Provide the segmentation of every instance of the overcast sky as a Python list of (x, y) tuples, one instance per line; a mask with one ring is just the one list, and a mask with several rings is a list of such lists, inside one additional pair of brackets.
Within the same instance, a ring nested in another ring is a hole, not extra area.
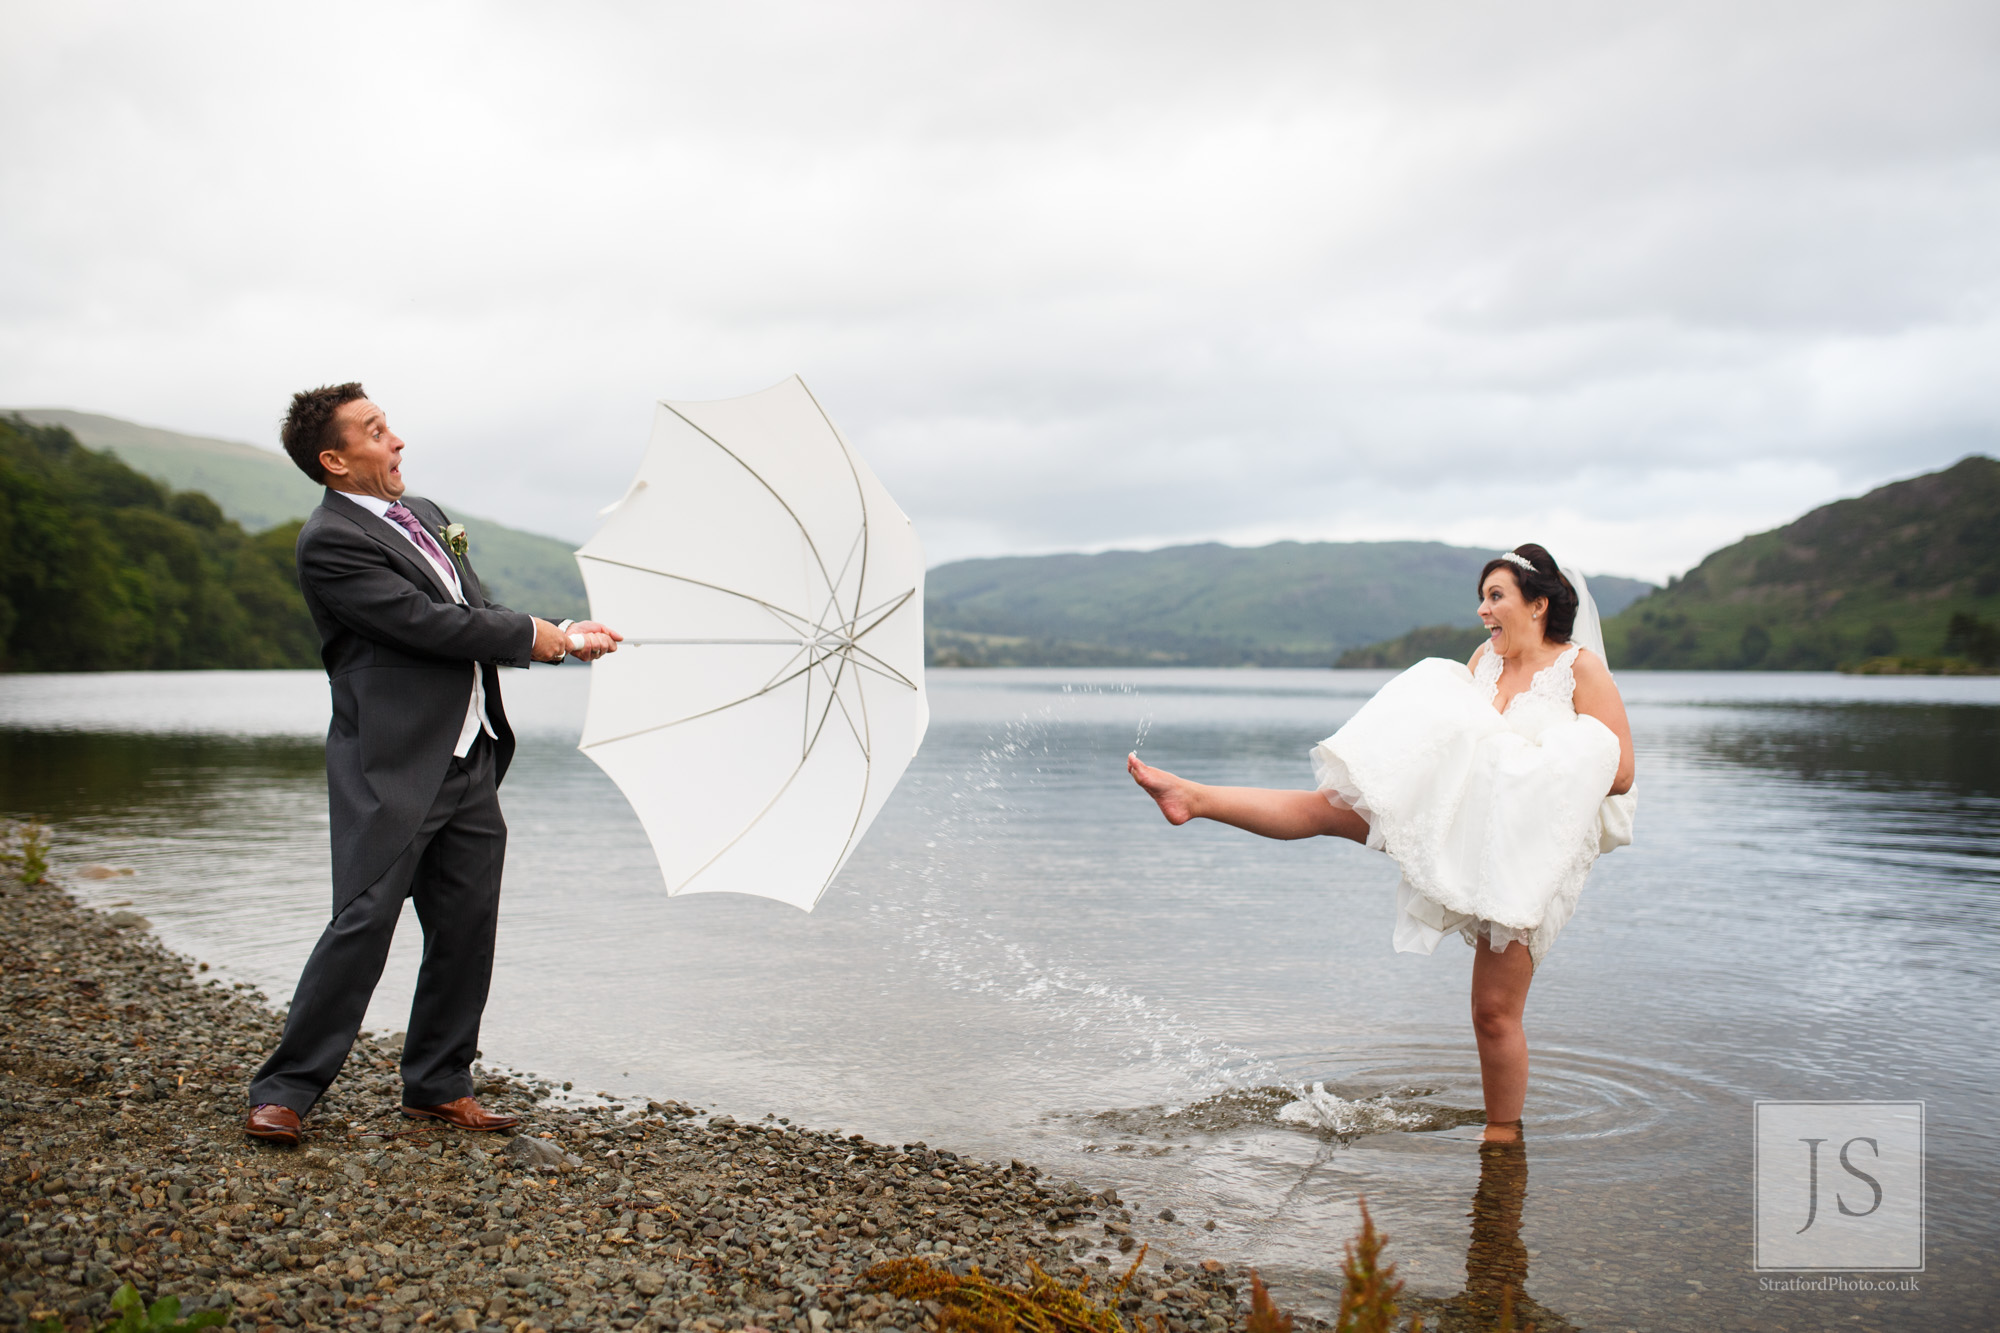
[(0, 13), (0, 403), (95, 410), (180, 430), (269, 444), (292, 389), (360, 377), (408, 441), (411, 486), (474, 512), (575, 540), (623, 489), (646, 441), (653, 399), (734, 397), (799, 372), (916, 521), (931, 558), (1217, 540), (1434, 538), (1493, 547), (1536, 539), (1582, 569), (1664, 578), (1717, 546), (1830, 499), (2000, 447), (2000, 8), (1979, 3), (1169, 4), (562, 4), (8, 4)]

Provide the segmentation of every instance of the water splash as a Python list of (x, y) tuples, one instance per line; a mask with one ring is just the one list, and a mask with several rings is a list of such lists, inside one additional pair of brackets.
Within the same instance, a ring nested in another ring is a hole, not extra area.
[(1485, 1120), (1482, 1112), (1421, 1101), (1422, 1091), (1410, 1090), (1354, 1099), (1345, 1098), (1317, 1083), (1277, 1111), (1275, 1119), (1282, 1124), (1297, 1125), (1344, 1141), (1373, 1133), (1432, 1131)]
[(1158, 1106), (1102, 1111), (1088, 1118), (1095, 1127), (1133, 1137), (1171, 1139), (1179, 1135), (1216, 1135), (1263, 1128), (1293, 1129), (1344, 1142), (1370, 1134), (1437, 1131), (1484, 1121), (1483, 1112), (1429, 1101), (1438, 1089), (1408, 1087), (1348, 1099), (1316, 1082), (1308, 1090), (1276, 1085), (1233, 1088), (1182, 1106)]
[[(1082, 1043), (1130, 1064), (1156, 1066), (1166, 1072), (1174, 1095), (1194, 1097), (1273, 1078), (1278, 1070), (1253, 1052), (1213, 1036), (1163, 1002), (1050, 959), (1030, 942), (969, 920), (962, 907), (969, 885), (975, 891), (993, 877), (990, 848), (1008, 843), (1011, 822), (1046, 798), (1035, 789), (1075, 782), (1079, 764), (1100, 763), (1100, 751), (1076, 741), (1076, 708), (1093, 695), (1137, 693), (1133, 686), (1063, 686), (1063, 698), (1019, 716), (988, 737), (969, 765), (945, 774), (917, 774), (905, 783), (928, 827), (921, 848), (907, 846), (887, 868), (903, 879), (904, 893), (873, 895), (864, 909), (903, 942), (903, 957), (919, 963), (950, 990), (1017, 1001), (1026, 1056), (1039, 1059), (1073, 1058)], [(1151, 724), (1150, 714), (1139, 723), (1138, 742), (1142, 744)]]

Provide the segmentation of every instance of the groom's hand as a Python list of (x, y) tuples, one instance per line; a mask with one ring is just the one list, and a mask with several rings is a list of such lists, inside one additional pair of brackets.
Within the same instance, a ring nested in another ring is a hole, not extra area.
[(581, 660), (588, 662), (615, 651), (623, 636), (600, 622), (592, 621), (580, 621), (572, 624), (569, 628), (570, 651)]
[(534, 629), (534, 639), (531, 654), (534, 661), (548, 663), (558, 662), (568, 651), (567, 637), (557, 625), (537, 617), (532, 617)]

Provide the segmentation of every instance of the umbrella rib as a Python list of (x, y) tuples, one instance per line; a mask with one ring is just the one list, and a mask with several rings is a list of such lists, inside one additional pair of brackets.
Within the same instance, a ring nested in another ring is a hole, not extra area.
[(830, 658), (840, 658), (843, 665), (833, 673), (829, 686), (829, 700), (826, 708), (822, 710), (817, 727), (812, 724), (810, 698), (805, 719), (806, 726), (811, 735), (805, 736), (801, 762), (810, 756), (824, 730), (827, 719), (834, 705), (839, 702), (839, 686), (845, 666), (846, 653), (831, 653), (812, 664), (815, 669), (824, 670), (823, 663)]
[(915, 595), (915, 589), (911, 588), (899, 595), (894, 596), (865, 611), (857, 612), (852, 623), (857, 623), (870, 616), (877, 617), (864, 629), (859, 631), (854, 637), (867, 632)]
[(866, 492), (860, 480), (857, 462), (844, 438), (814, 394), (801, 378), (798, 383), (817, 411), (841, 450), (844, 460), (848, 465), (861, 515), (860, 528), (860, 547), (862, 566), (857, 580), (856, 601), (857, 607), (867, 586), (868, 541), (870, 518)]
[[(840, 579), (844, 581), (846, 573), (853, 564), (855, 555), (865, 542), (865, 529), (856, 534), (841, 568)], [(839, 602), (839, 586), (838, 582), (829, 589), (829, 600), (837, 614), (842, 611)], [(854, 619), (843, 617), (840, 623), (844, 626), (851, 626)], [(856, 594), (856, 604), (858, 608), (861, 588), (857, 585)]]
[(624, 561), (578, 552), (577, 558), (629, 569), (711, 590), (752, 603), (765, 609), (782, 620), (795, 623), (802, 632), (808, 627), (817, 628), (809, 618), (788, 611), (761, 598), (700, 580)]
[(873, 759), (866, 733), (864, 705), (864, 724), (858, 728), (852, 715), (848, 710), (845, 700), (836, 692), (834, 702), (838, 705), (846, 723), (865, 759)]
[(805, 763), (803, 758), (791, 774), (765, 805), (729, 842), (719, 849), (706, 861), (682, 880), (679, 886), (669, 891), (669, 896), (675, 896), (724, 856), (756, 827), (784, 795), (802, 771)]
[[(853, 659), (856, 669), (864, 669), (912, 690), (917, 688), (916, 684), (901, 673), (883, 663), (872, 654), (856, 647), (851, 652), (857, 655)], [(864, 661), (859, 659), (864, 657), (869, 660)]]
[[(661, 405), (667, 408), (741, 467), (767, 491), (793, 521), (812, 554), (823, 581), (827, 578), (826, 564), (811, 533), (798, 515), (771, 484), (738, 455), (671, 404), (663, 401)], [(843, 442), (815, 398), (814, 405), (842, 447), (843, 458), (846, 459), (846, 450)], [(865, 496), (861, 503), (864, 533), (866, 522)], [(848, 459), (849, 465), (852, 473), (852, 460)], [(810, 390), (805, 391), (811, 399)]]
[(809, 665), (752, 693), (695, 714), (618, 735), (580, 744), (579, 749), (586, 750), (666, 729), (716, 714), (759, 698), (811, 669)]
[[(840, 853), (834, 863), (834, 871), (830, 872), (814, 900), (815, 904), (851, 851), (862, 824), (862, 820), (867, 808), (872, 779), (873, 759), (871, 749), (863, 743), (863, 768), (860, 799), (856, 803), (854, 817)], [(865, 714), (865, 697), (863, 706)]]
[(798, 648), (786, 661), (766, 684), (764, 689), (768, 690), (776, 687), (799, 660), (801, 656), (809, 656), (810, 650), (810, 645), (801, 644)]

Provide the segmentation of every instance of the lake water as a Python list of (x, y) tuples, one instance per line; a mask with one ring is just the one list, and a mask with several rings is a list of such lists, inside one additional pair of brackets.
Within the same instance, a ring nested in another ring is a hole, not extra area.
[[(1360, 706), (1386, 672), (933, 671), (931, 734), (898, 793), (814, 914), (728, 894), (666, 899), (641, 830), (614, 787), (575, 749), (589, 673), (568, 668), (506, 677), (522, 748), (503, 792), (512, 831), (499, 962), (483, 1040), (487, 1059), (623, 1099), (656, 1097), (1038, 1164), (1120, 1190), (1167, 1246), (1256, 1262), (1288, 1301), (1325, 1311), (1364, 1195), (1412, 1292), (1436, 1299), (1523, 1281), (1539, 1317), (1594, 1329), (1973, 1328), (2000, 1318), (1996, 1017), (2000, 1012), (2000, 681), (1625, 673), (1640, 766), (1638, 842), (1600, 861), (1577, 914), (1536, 978), (1527, 1013), (1534, 1060), (1524, 1157), (1477, 1151), (1478, 1070), (1466, 1014), (1471, 950), (1450, 940), (1431, 958), (1391, 952), (1393, 864), (1349, 843), (1274, 844), (1211, 825), (1169, 829), (1121, 772), (1124, 753), (1217, 782), (1310, 786), (1306, 749)], [(0, 810), (50, 819), (59, 873), (96, 861), (135, 869), (131, 878), (69, 881), (86, 901), (132, 903), (171, 945), (283, 1001), (327, 911), (322, 678), (313, 672), (0, 677)], [(1752, 1267), (1753, 1103), (1761, 1100), (1923, 1100), (1928, 1138), (1926, 1266), (1915, 1291), (1768, 1290)], [(409, 919), (371, 1013), (371, 1028), (402, 1028), (419, 941)], [(1280, 1108), (1317, 1082), (1350, 1136), (1280, 1118)]]

